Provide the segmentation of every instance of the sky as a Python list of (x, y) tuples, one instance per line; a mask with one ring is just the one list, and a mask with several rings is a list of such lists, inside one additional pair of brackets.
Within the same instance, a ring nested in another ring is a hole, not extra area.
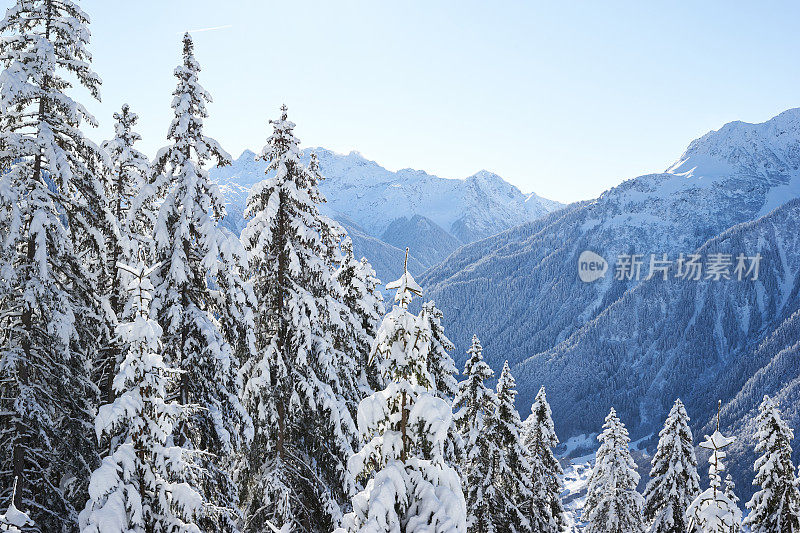
[(800, 106), (800, 42), (797, 31), (800, 2), (692, 2), (384, 1), (324, 1), (86, 0), (80, 3), (91, 18), (93, 67), (103, 79), (102, 103), (85, 102), (101, 124), (89, 137), (99, 141), (113, 135), (112, 114), (127, 102), (140, 116), (141, 150), (151, 156), (165, 143), (182, 32), (193, 29), (201, 83), (214, 98), (205, 130), (236, 158), (246, 147), (259, 152), (270, 130), (268, 122), (285, 102), (303, 147), (321, 146), (344, 154), (354, 150), (390, 169), (417, 168), (447, 178), (464, 178), (482, 169), (493, 171), (525, 191), (564, 202), (592, 198), (628, 178), (665, 169), (679, 157), (691, 140), (734, 119), (760, 123), (786, 109)]

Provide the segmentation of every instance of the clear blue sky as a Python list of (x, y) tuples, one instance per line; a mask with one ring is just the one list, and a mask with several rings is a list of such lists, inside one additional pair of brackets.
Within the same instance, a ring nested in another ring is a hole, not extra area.
[(195, 33), (196, 53), (203, 70), (200, 80), (215, 98), (205, 130), (236, 157), (245, 148), (261, 149), (268, 131), (267, 122), (285, 101), (304, 146), (322, 146), (341, 152), (356, 150), (390, 169), (419, 168), (444, 177), (465, 177), (483, 168), (496, 172), (522, 189), (565, 202), (592, 197), (628, 178), (664, 169), (681, 154), (690, 140), (733, 119), (759, 123), (790, 107), (800, 106), (800, 5), (796, 2), (566, 2), (404, 1), (400, 2), (147, 0), (134, 2), (87, 0), (81, 4), (92, 18), (94, 66), (103, 79), (103, 103), (89, 106), (102, 124), (91, 136), (97, 140), (111, 136), (111, 114), (125, 101), (141, 116), (142, 149), (151, 155), (165, 143), (181, 31), (221, 26), (225, 28)]

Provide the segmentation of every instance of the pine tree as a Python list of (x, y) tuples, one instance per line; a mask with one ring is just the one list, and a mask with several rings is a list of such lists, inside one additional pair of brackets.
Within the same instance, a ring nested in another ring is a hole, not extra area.
[(351, 472), (369, 478), (363, 490), (352, 498), (353, 510), (343, 520), (344, 529), (352, 533), (384, 531), (464, 533), (466, 509), (458, 473), (444, 461), (444, 446), (452, 416), (451, 406), (435, 395), (427, 361), (431, 344), (431, 333), (426, 321), (410, 313), (406, 308), (414, 295), (421, 295), (421, 289), (406, 270), (400, 280), (387, 285), (387, 289), (397, 289), (396, 304), (384, 319), (379, 329), (374, 352), (381, 355), (378, 359), (387, 387), (362, 401), (358, 408), (359, 431), (367, 444), (350, 460)]
[(360, 261), (354, 260), (352, 240), (347, 236), (340, 242), (342, 258), (335, 277), (342, 288), (342, 298), (352, 317), (353, 329), (350, 335), (353, 345), (352, 349), (356, 356), (358, 366), (363, 374), (360, 379), (365, 396), (385, 386), (375, 364), (369, 364), (370, 351), (381, 319), (385, 312), (383, 297), (378, 287), (381, 283), (377, 278), (374, 270), (366, 258), (362, 257)]
[[(160, 266), (156, 273), (153, 309), (164, 334), (162, 355), (166, 364), (182, 371), (176, 393), (180, 405), (191, 407), (190, 415), (176, 427), (178, 445), (196, 451), (189, 481), (215, 512), (199, 520), (200, 529), (234, 530), (237, 490), (227, 469), (230, 457), (241, 449), (247, 436), (252, 433), (249, 417), (238, 399), (237, 372), (239, 365), (235, 348), (224, 334), (241, 328), (226, 327), (225, 321), (232, 320), (231, 310), (244, 302), (244, 284), (237, 276), (240, 266), (231, 235), (219, 229), (218, 222), (224, 214), (223, 197), (204, 167), (212, 158), (219, 165), (229, 164), (231, 158), (216, 141), (203, 134), (203, 119), (207, 117), (206, 104), (212, 100), (198, 82), (199, 66), (194, 56), (192, 39), (187, 32), (183, 39), (183, 63), (174, 70), (178, 82), (172, 103), (174, 117), (167, 134), (171, 144), (159, 150), (153, 165), (155, 190), (162, 198), (154, 229), (155, 257)], [(234, 316), (245, 316), (247, 311), (239, 310)]]
[(156, 321), (148, 317), (153, 287), (149, 277), (153, 269), (121, 265), (120, 269), (127, 271), (132, 279), (128, 287), (130, 297), (127, 307), (132, 319), (119, 325), (117, 330), (125, 352), (125, 356), (113, 381), (116, 397), (113, 403), (102, 405), (94, 422), (98, 433), (114, 437), (111, 451), (92, 475), (89, 485), (89, 500), (80, 517), (81, 533), (133, 533), (179, 531), (201, 532), (193, 521), (203, 497), (187, 484), (172, 480), (185, 478), (188, 466), (184, 460), (184, 450), (171, 445), (173, 428), (185, 409), (176, 402), (165, 401), (169, 379), (177, 372), (167, 367), (160, 354), (162, 330)]
[[(432, 382), (432, 389), (436, 396), (444, 400), (452, 407), (454, 398), (458, 388), (458, 382), (455, 376), (458, 372), (452, 358), (448, 352), (453, 350), (454, 346), (445, 334), (442, 323), (443, 313), (435, 305), (433, 301), (423, 303), (419, 318), (427, 323), (425, 327), (430, 330), (431, 345), (427, 363)], [(447, 463), (458, 471), (460, 467), (460, 457), (463, 452), (463, 442), (454, 422), (449, 430), (444, 452)]]
[(492, 533), (500, 529), (499, 521), (500, 515), (497, 503), (501, 501), (501, 496), (495, 487), (497, 460), (500, 456), (500, 451), (489, 429), (495, 425), (496, 398), (493, 391), (485, 385), (485, 381), (491, 380), (495, 374), (482, 358), (482, 347), (478, 338), (474, 335), (472, 340), (464, 370), (465, 379), (458, 384), (458, 389), (454, 401), (454, 419), (464, 445), (461, 467), (467, 512), (467, 528), (470, 533)]
[(268, 163), (273, 176), (253, 187), (248, 198), (246, 214), (251, 218), (241, 237), (249, 257), (253, 287), (258, 301), (255, 320), (256, 350), (243, 366), (244, 401), (256, 424), (255, 439), (239, 469), (246, 531), (263, 532), (268, 521), (278, 525), (289, 524), (304, 531), (330, 531), (341, 519), (340, 507), (355, 489), (355, 482), (346, 465), (358, 438), (349, 402), (359, 395), (357, 363), (341, 345), (337, 346), (331, 323), (348, 313), (345, 305), (333, 297), (340, 289), (332, 267), (337, 230), (319, 213), (318, 204), (324, 200), (317, 186), (319, 177), (301, 164), (298, 141), (283, 106), (280, 119), (271, 121), (274, 129), (260, 157)]
[(753, 483), (761, 487), (746, 505), (750, 512), (745, 522), (753, 533), (782, 532), (800, 532), (800, 493), (794, 467), (791, 460), (792, 450), (790, 443), (793, 437), (793, 430), (783, 421), (777, 405), (766, 395), (759, 408), (756, 452), (761, 453), (754, 466), (756, 474)]
[(656, 452), (651, 461), (650, 480), (644, 493), (645, 502), (644, 509), (644, 519), (649, 524), (648, 533), (683, 533), (687, 531), (687, 523), (686, 510), (700, 491), (697, 470), (697, 461), (694, 450), (693, 437), (689, 424), (690, 420), (681, 400), (677, 398), (659, 434), (659, 442)]
[(17, 509), (29, 509), (33, 520), (42, 531), (72, 531), (97, 454), (91, 430), (91, 410), (98, 394), (88, 370), (108, 322), (103, 307), (102, 281), (106, 273), (106, 241), (113, 231), (113, 218), (108, 209), (101, 177), (106, 161), (104, 153), (81, 133), (82, 124), (97, 125), (88, 111), (68, 94), (74, 80), (94, 98), (99, 98), (100, 79), (90, 67), (88, 16), (71, 0), (18, 0), (8, 8), (0, 24), (3, 41), (0, 57), (4, 69), (0, 75), (0, 168), (5, 169), (0, 179), (0, 366), (4, 375), (0, 387), (0, 486), (4, 487), (0, 499), (7, 502), (16, 479), (13, 503)]
[(700, 447), (712, 451), (709, 460), (709, 488), (704, 491), (696, 497), (687, 510), (687, 515), (689, 522), (687, 531), (702, 533), (730, 533), (741, 530), (742, 514), (738, 506), (728, 498), (721, 487), (722, 484), (720, 474), (726, 469), (723, 460), (726, 456), (725, 448), (734, 442), (736, 438), (724, 436), (720, 431), (720, 417), (718, 409), (717, 420), (717, 429), (711, 436), (707, 435)]
[[(112, 322), (116, 322), (123, 312), (123, 307), (127, 299), (125, 271), (116, 266), (121, 263), (131, 262), (143, 248), (142, 242), (149, 229), (143, 214), (137, 210), (131, 210), (140, 191), (146, 186), (149, 175), (149, 162), (146, 156), (134, 148), (134, 144), (142, 138), (133, 129), (139, 118), (125, 103), (119, 113), (114, 113), (115, 125), (115, 137), (111, 140), (104, 142), (102, 146), (110, 158), (110, 175), (106, 181), (106, 195), (117, 224), (117, 229), (109, 259), (110, 285), (108, 289), (110, 306), (114, 315)], [(105, 402), (113, 402), (113, 382), (117, 365), (121, 362), (122, 350), (121, 344), (116, 338), (101, 354), (95, 366), (98, 370), (102, 396)]]
[[(735, 491), (735, 484), (731, 475), (732, 474), (727, 474), (724, 483), (724, 496), (737, 508), (740, 500)], [(732, 533), (738, 533), (743, 530), (741, 524), (735, 523)]]
[(499, 511), (499, 523), (502, 531), (515, 532), (531, 531), (530, 523), (526, 515), (526, 509), (532, 497), (532, 471), (522, 441), (522, 423), (514, 404), (517, 393), (515, 381), (506, 360), (497, 385), (496, 399), (496, 411), (489, 430), (497, 440), (497, 446), (500, 452), (496, 482), (498, 494), (501, 499)]
[(532, 496), (529, 506), (529, 517), (532, 531), (544, 533), (560, 533), (567, 525), (565, 513), (560, 496), (563, 489), (561, 478), (563, 470), (553, 451), (559, 442), (554, 427), (551, 410), (546, 398), (545, 389), (542, 385), (531, 407), (531, 413), (524, 423), (524, 438), (523, 442), (531, 464)]
[(628, 446), (630, 440), (626, 429), (612, 408), (603, 425), (603, 432), (597, 437), (601, 444), (596, 454), (595, 463), (588, 484), (588, 493), (583, 512), (582, 520), (587, 523), (587, 533), (638, 533), (644, 531), (642, 516), (643, 497), (635, 490), (640, 478)]
[[(375, 271), (365, 257), (359, 261), (354, 258), (352, 242), (348, 236), (341, 240), (341, 256), (335, 278), (341, 288), (341, 299), (345, 306), (345, 311), (342, 315), (341, 349), (349, 353), (351, 358), (355, 360), (360, 371), (361, 398), (377, 390), (381, 390), (385, 385), (378, 373), (376, 364), (369, 364), (369, 355), (384, 309), (383, 298), (378, 288), (380, 282), (375, 276)], [(357, 407), (357, 401), (353, 407)]]
[(433, 381), (432, 387), (438, 397), (452, 401), (458, 389), (458, 382), (455, 376), (458, 372), (452, 358), (448, 352), (454, 350), (454, 345), (446, 336), (441, 322), (443, 315), (432, 300), (422, 304), (421, 317), (428, 322), (428, 327), (431, 331), (431, 348), (428, 360), (428, 369)]

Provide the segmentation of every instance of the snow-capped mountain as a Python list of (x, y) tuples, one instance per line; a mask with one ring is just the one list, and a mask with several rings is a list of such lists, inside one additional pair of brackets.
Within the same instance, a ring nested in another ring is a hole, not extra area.
[[(698, 428), (709, 420), (719, 397), (741, 413), (756, 406), (764, 389), (755, 383), (760, 373), (769, 372), (773, 389), (789, 397), (795, 393), (788, 378), (798, 375), (797, 350), (782, 331), (797, 309), (798, 273), (800, 269), (800, 203), (792, 200), (800, 196), (800, 109), (792, 109), (762, 124), (731, 123), (692, 142), (680, 159), (665, 172), (628, 180), (592, 201), (575, 204), (485, 240), (463, 247), (419, 279), (427, 294), (443, 311), (449, 337), (457, 344), (456, 356), (462, 362), (465, 345), (474, 332), (481, 338), (486, 359), (497, 369), (506, 358), (513, 363), (520, 387), (519, 406), (524, 412), (541, 384), (546, 384), (558, 431), (563, 437), (597, 431), (612, 404), (635, 436), (656, 430), (676, 396), (681, 396)], [(697, 251), (705, 258), (714, 252), (763, 256), (759, 281), (693, 281), (673, 278), (679, 256)], [(605, 276), (589, 284), (578, 277), (578, 256), (587, 249), (599, 254), (609, 263)], [(619, 256), (642, 254), (641, 279), (614, 280)], [(668, 280), (657, 278), (647, 281), (650, 254), (673, 261)], [(773, 361), (776, 352), (758, 352), (759, 344), (773, 334), (783, 339), (781, 361)]]
[[(534, 194), (525, 194), (493, 173), (482, 171), (463, 180), (440, 178), (419, 170), (405, 169), (395, 172), (390, 171), (354, 152), (344, 156), (320, 147), (303, 150), (306, 162), (312, 152), (317, 154), (324, 180), (320, 187), (327, 199), (323, 211), (347, 226), (357, 228), (364, 236), (353, 236), (356, 254), (368, 256), (382, 280), (396, 273), (397, 269), (380, 266), (390, 262), (388, 256), (409, 245), (415, 261), (412, 272), (416, 274), (444, 259), (459, 246), (490, 236), (516, 225), (535, 219), (560, 207), (559, 203), (541, 198)], [(225, 195), (228, 214), (224, 223), (236, 233), (244, 227), (243, 210), (250, 187), (265, 178), (266, 163), (256, 160), (253, 152), (245, 151), (231, 166), (212, 169), (211, 174)], [(402, 270), (402, 250), (398, 257), (392, 257)], [(365, 237), (381, 241), (390, 247), (383, 247)], [(370, 256), (369, 251), (378, 252)]]
[[(473, 332), (483, 340), (487, 359), (497, 368), (507, 357), (513, 364), (562, 342), (639, 282), (613, 280), (615, 262), (619, 254), (666, 255), (674, 259), (679, 253), (689, 253), (733, 225), (760, 217), (781, 203), (800, 195), (800, 109), (787, 111), (763, 124), (732, 123), (693, 142), (675, 165), (663, 173), (647, 175), (628, 180), (592, 201), (573, 204), (540, 218), (462, 248), (420, 278), (428, 293), (444, 311), (449, 334), (457, 345), (459, 361)], [(611, 262), (607, 276), (593, 283), (583, 283), (578, 276), (578, 258), (585, 249), (593, 251)]]

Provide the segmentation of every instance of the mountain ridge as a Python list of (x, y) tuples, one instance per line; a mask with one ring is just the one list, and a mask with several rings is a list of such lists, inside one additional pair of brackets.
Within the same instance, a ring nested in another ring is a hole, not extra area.
[[(403, 257), (393, 258), (397, 249), (404, 250), (403, 242), (414, 243), (410, 253), (414, 260), (412, 273), (417, 274), (446, 257), (461, 245), (491, 235), (525, 221), (531, 220), (561, 207), (560, 203), (542, 198), (534, 193), (524, 193), (495, 173), (483, 170), (463, 179), (441, 178), (421, 170), (405, 169), (393, 172), (353, 151), (345, 155), (319, 147), (304, 149), (302, 158), (307, 163), (312, 152), (317, 155), (324, 179), (319, 186), (328, 201), (321, 208), (323, 213), (343, 223), (358, 227), (361, 234), (353, 238), (355, 252), (373, 261), (380, 279), (388, 279), (398, 273), (397, 268), (388, 266), (393, 260), (402, 266)], [(227, 215), (222, 224), (239, 234), (245, 223), (243, 213), (247, 195), (251, 186), (266, 178), (267, 163), (256, 159), (255, 151), (245, 150), (230, 166), (213, 168), (211, 174), (226, 198)], [(401, 223), (415, 217), (424, 217), (429, 231), (425, 231), (417, 224)], [(383, 239), (390, 227), (391, 244)], [(386, 243), (389, 247), (380, 245), (372, 239)], [(378, 255), (370, 258), (368, 251)]]

